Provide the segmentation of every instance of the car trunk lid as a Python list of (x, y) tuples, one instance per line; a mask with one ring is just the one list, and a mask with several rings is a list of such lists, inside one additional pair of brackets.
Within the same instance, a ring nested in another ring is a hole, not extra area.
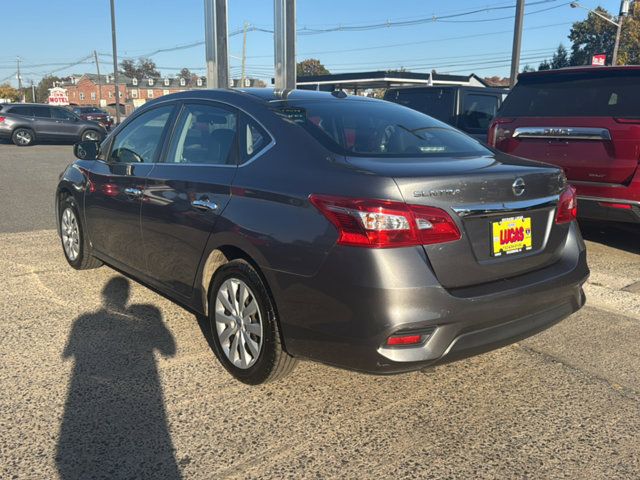
[[(558, 260), (568, 231), (568, 225), (557, 225), (554, 220), (559, 193), (563, 187), (563, 176), (557, 168), (502, 155), (493, 156), (428, 159), (376, 159), (352, 157), (347, 160), (362, 170), (394, 178), (407, 204), (431, 206), (443, 209), (451, 215), (462, 233), (462, 238), (456, 241), (423, 246), (433, 270), (441, 284), (447, 288), (456, 288), (507, 279), (551, 264)], [(500, 245), (500, 229), (519, 228), (530, 229), (530, 244), (519, 252), (510, 253), (494, 251), (494, 236), (499, 237), (496, 244)]]

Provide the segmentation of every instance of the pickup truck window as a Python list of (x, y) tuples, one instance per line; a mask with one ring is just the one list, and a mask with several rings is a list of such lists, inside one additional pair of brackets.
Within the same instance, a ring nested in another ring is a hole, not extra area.
[(451, 89), (436, 89), (438, 88), (422, 89), (417, 88), (415, 89), (407, 89), (391, 92), (392, 98), (387, 98), (390, 100), (401, 105), (411, 108), (447, 123), (451, 122), (451, 119), (454, 112), (454, 104), (455, 92)]
[(464, 96), (462, 113), (461, 114), (461, 127), (468, 129), (476, 129), (487, 130), (492, 120), (495, 116), (498, 108), (498, 97), (492, 95), (474, 94), (469, 93)]

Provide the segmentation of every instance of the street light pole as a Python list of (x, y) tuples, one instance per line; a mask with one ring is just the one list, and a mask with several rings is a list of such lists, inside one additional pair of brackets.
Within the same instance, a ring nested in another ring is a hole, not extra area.
[(617, 60), (622, 27), (624, 18), (629, 12), (630, 0), (621, 0), (620, 13), (617, 19), (617, 22), (610, 18), (596, 11), (583, 6), (578, 2), (570, 2), (570, 8), (579, 8), (590, 12), (617, 27), (616, 34), (612, 56), (612, 63), (613, 67), (617, 64)]
[(114, 0), (110, 0), (111, 16), (112, 45), (113, 55), (113, 67), (114, 81), (116, 110), (116, 125), (120, 124), (120, 95), (118, 81), (118, 71), (117, 50), (116, 37), (115, 14)]
[(620, 17), (617, 26), (616, 34), (613, 53), (612, 56), (612, 64), (613, 66), (617, 65), (617, 61), (621, 34), (623, 19), (623, 17)]

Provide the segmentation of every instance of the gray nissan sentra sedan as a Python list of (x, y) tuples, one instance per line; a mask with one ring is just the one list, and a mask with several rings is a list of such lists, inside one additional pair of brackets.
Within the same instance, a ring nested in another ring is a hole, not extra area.
[(281, 95), (269, 89), (191, 91), (165, 96), (140, 108), (101, 143), (82, 142), (74, 147), (78, 159), (63, 172), (56, 193), (56, 214), (64, 253), (71, 267), (87, 270), (107, 263), (208, 321), (213, 349), (224, 367), (239, 380), (255, 385), (289, 373), (300, 358), (360, 371), (381, 374), (405, 372), (462, 358), (510, 343), (543, 330), (578, 310), (586, 301), (581, 287), (588, 275), (584, 245), (576, 221), (576, 194), (559, 168), (498, 153), (449, 126), (413, 110), (392, 103), (337, 93), (294, 91)]

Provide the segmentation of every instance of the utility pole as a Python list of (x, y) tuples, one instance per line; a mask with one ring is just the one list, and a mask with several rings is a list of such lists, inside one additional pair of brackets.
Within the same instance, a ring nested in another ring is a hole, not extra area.
[(115, 11), (114, 0), (110, 0), (111, 18), (112, 43), (113, 57), (113, 62), (114, 84), (115, 92), (116, 114), (116, 125), (120, 124), (120, 95), (118, 81), (118, 68), (117, 53), (116, 34), (115, 15)]
[(18, 90), (20, 95), (21, 101), (21, 103), (25, 103), (25, 96), (23, 90), (22, 84), (22, 80), (20, 68), (20, 57), (16, 57), (17, 63), (17, 70)]
[(242, 58), (241, 77), (241, 81), (240, 88), (245, 88), (245, 79), (246, 71), (245, 73), (246, 65), (246, 39), (248, 26), (248, 22), (244, 21), (243, 38)]
[(94, 50), (94, 56), (97, 73), (98, 79), (97, 78), (98, 92), (98, 106), (101, 106), (102, 94), (102, 82), (98, 58), (96, 50)]
[(37, 102), (35, 91), (35, 86), (33, 80), (30, 80), (31, 89), (32, 93), (32, 102), (35, 103)]
[(510, 88), (515, 85), (519, 71), (520, 56), (524, 14), (525, 0), (517, 0), (515, 15), (514, 35), (512, 51), (512, 56), (510, 78)]
[(296, 88), (296, 0), (274, 0), (274, 8), (275, 76), (275, 89), (283, 93)]
[(207, 69), (207, 88), (229, 88), (229, 82), (227, 30), (227, 0), (204, 0), (205, 18), (205, 50)]

